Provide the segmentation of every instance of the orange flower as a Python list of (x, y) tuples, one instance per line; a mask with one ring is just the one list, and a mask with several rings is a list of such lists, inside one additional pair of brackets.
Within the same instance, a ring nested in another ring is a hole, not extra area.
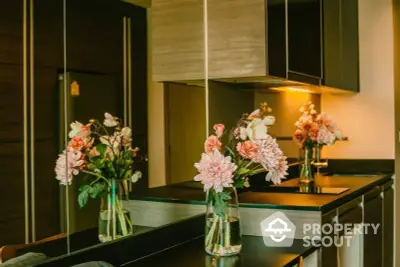
[(215, 149), (216, 149), (220, 150), (222, 145), (220, 141), (216, 136), (212, 135), (210, 136), (209, 136), (205, 142), (204, 147), (206, 153), (210, 153), (211, 152)]
[(242, 143), (238, 143), (236, 148), (240, 155), (246, 158), (251, 159), (255, 157), (257, 153), (259, 148), (258, 147), (256, 144), (250, 141), (246, 141)]

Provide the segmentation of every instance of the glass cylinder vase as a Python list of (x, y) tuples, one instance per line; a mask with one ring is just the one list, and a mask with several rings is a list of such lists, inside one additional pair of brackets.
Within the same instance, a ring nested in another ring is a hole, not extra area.
[(126, 236), (131, 235), (133, 231), (133, 227), (129, 211), (123, 208), (121, 198), (122, 200), (122, 188), (115, 179), (111, 179), (111, 186), (106, 187), (106, 192), (101, 200), (101, 205), (99, 217), (99, 232), (98, 234), (100, 242), (106, 242), (114, 240)]
[(226, 188), (221, 192), (217, 192), (213, 189), (208, 189), (206, 199), (207, 205), (206, 218), (205, 241), (205, 249), (208, 254), (215, 256), (229, 256), (239, 254), (242, 246), (240, 220), (237, 192), (235, 188)]
[(312, 170), (313, 152), (313, 147), (304, 147), (302, 150), (302, 154), (303, 158), (301, 160), (301, 166), (299, 183), (304, 184), (309, 184), (314, 182), (313, 169)]

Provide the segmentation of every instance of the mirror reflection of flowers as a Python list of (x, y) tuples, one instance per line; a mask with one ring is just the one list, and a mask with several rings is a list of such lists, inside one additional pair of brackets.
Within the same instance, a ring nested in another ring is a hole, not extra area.
[(86, 206), (89, 196), (95, 198), (102, 195), (112, 188), (112, 182), (113, 178), (116, 182), (127, 181), (137, 182), (142, 175), (140, 171), (134, 169), (134, 163), (142, 159), (138, 155), (139, 147), (132, 148), (132, 130), (128, 127), (124, 127), (119, 119), (106, 112), (103, 123), (93, 119), (85, 125), (78, 121), (71, 123), (69, 135), (70, 140), (67, 145), (67, 148), (60, 154), (55, 166), (56, 177), (62, 185), (70, 185), (74, 177), (81, 173), (83, 185), (80, 186), (78, 200), (80, 207)]
[(341, 140), (347, 140), (348, 138), (343, 136), (342, 132), (332, 120), (328, 117), (326, 113), (317, 114), (317, 111), (315, 110), (315, 106), (312, 102), (308, 102), (306, 105), (300, 108), (300, 112), (303, 113), (295, 124), (296, 128), (293, 138), (298, 144), (300, 147), (305, 148), (305, 147), (312, 148), (318, 145), (322, 146), (326, 145), (328, 146), (333, 145), (336, 141)]

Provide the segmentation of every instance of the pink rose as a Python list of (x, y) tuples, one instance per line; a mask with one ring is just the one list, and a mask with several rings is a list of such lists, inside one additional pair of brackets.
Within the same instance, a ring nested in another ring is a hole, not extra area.
[(210, 153), (211, 152), (215, 149), (220, 150), (222, 145), (218, 137), (211, 135), (213, 136), (209, 136), (205, 142), (204, 147), (206, 153)]
[(309, 133), (309, 137), (312, 139), (310, 140), (316, 141), (318, 137), (319, 132), (319, 128), (317, 126), (313, 126), (310, 130)]
[(295, 131), (293, 139), (301, 146), (302, 146), (306, 138), (306, 136), (305, 132), (299, 129)]
[(246, 158), (251, 159), (255, 157), (257, 153), (259, 148), (258, 147), (256, 144), (250, 141), (246, 141), (242, 143), (238, 143), (236, 148), (240, 155)]
[(213, 127), (213, 128), (215, 131), (216, 136), (219, 138), (223, 135), (224, 130), (225, 126), (222, 124), (215, 124)]
[(80, 136), (75, 136), (70, 140), (68, 144), (68, 148), (71, 148), (77, 151), (79, 151), (83, 149), (84, 148), (89, 147), (89, 144), (88, 139), (79, 137)]

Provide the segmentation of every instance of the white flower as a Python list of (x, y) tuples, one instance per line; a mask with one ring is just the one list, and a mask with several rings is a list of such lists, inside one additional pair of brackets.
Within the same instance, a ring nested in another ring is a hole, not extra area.
[(267, 136), (267, 128), (262, 119), (256, 118), (249, 123), (246, 129), (248, 137), (252, 141), (263, 139), (265, 139)]
[(266, 116), (263, 120), (264, 125), (269, 126), (273, 125), (275, 122), (275, 117), (273, 116)]
[(298, 110), (302, 113), (304, 113), (305, 109), (303, 106)]
[(70, 124), (71, 130), (69, 133), (69, 137), (72, 138), (77, 136), (85, 138), (89, 136), (91, 132), (90, 129), (90, 124), (86, 125), (84, 125), (81, 123), (77, 121), (74, 122)]
[(135, 171), (135, 173), (131, 176), (131, 180), (134, 184), (135, 183), (140, 179), (142, 178), (142, 173), (139, 171)]
[(314, 106), (316, 105), (312, 104), (308, 107), (312, 110), (316, 107)]
[[(100, 140), (100, 142), (106, 145), (107, 145), (106, 154), (110, 156), (112, 160), (113, 158), (114, 160), (114, 156), (118, 156), (120, 153), (121, 136), (101, 136), (99, 140)], [(112, 147), (113, 149), (110, 148)]]
[(128, 127), (124, 127), (121, 131), (121, 136), (125, 138), (131, 138), (132, 136), (132, 130)]
[(312, 114), (316, 114), (317, 113), (316, 110), (313, 109), (309, 112)]
[(241, 140), (246, 140), (247, 138), (248, 137), (246, 128), (242, 127), (240, 127), (239, 132), (240, 132), (239, 135)]
[(105, 117), (105, 119), (103, 123), (106, 127), (114, 127), (118, 125), (118, 121), (116, 121), (112, 115), (106, 112), (104, 115)]
[(343, 139), (343, 135), (341, 131), (340, 130), (336, 130), (338, 131), (335, 131), (335, 134), (336, 138), (340, 140)]

